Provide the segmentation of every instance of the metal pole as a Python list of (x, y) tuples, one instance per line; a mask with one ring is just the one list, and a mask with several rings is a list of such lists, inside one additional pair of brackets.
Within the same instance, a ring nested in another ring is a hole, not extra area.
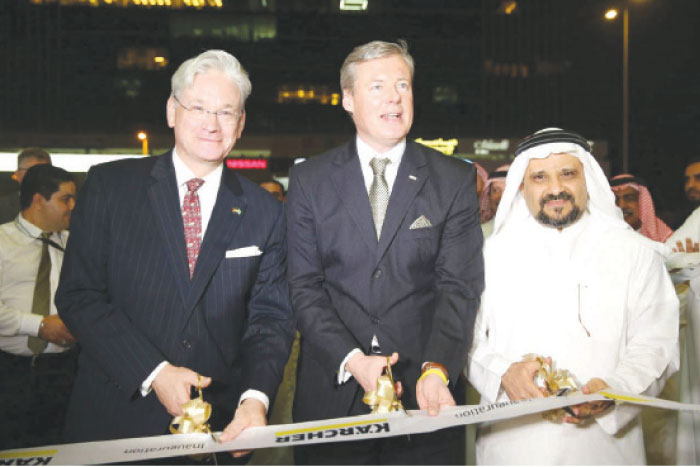
[(628, 7), (625, 6), (623, 14), (623, 91), (623, 96), (622, 143), (622, 157), (623, 173), (629, 173), (629, 14)]

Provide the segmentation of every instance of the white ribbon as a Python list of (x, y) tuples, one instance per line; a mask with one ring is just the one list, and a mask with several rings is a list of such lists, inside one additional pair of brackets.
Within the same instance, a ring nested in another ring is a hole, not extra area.
[(443, 407), (437, 416), (428, 416), (425, 411), (392, 412), (387, 414), (373, 414), (292, 424), (266, 426), (247, 429), (234, 440), (224, 443), (218, 443), (208, 434), (198, 433), (123, 439), (0, 451), (0, 465), (78, 465), (128, 462), (165, 457), (202, 454), (225, 451), (242, 450), (368, 439), (429, 432), (453, 426), (507, 419), (593, 401), (613, 399), (617, 401), (673, 410), (700, 412), (700, 404), (686, 404), (654, 398), (610, 391), (603, 391), (590, 395), (579, 394), (476, 406)]

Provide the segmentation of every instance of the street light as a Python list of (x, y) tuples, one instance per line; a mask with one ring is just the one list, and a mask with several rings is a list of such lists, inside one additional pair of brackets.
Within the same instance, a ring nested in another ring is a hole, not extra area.
[[(623, 173), (629, 173), (629, 12), (628, 7), (626, 4), (623, 9), (623, 56), (622, 101), (622, 155)], [(618, 9), (609, 9), (605, 14), (605, 18), (609, 20), (614, 20), (618, 15)]]
[(137, 134), (137, 138), (142, 141), (142, 153), (143, 155), (147, 155), (149, 154), (148, 149), (148, 134), (144, 131), (139, 131)]

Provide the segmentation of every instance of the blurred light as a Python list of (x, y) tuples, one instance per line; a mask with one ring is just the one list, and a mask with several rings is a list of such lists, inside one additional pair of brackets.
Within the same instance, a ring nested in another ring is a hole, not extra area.
[(611, 20), (615, 19), (618, 15), (618, 10), (616, 9), (610, 9), (606, 11), (604, 16), (607, 20)]
[[(97, 164), (123, 159), (128, 159), (141, 158), (144, 156), (131, 154), (85, 154), (51, 153), (52, 163), (53, 165), (64, 169), (70, 172), (87, 172), (90, 167)], [(14, 172), (16, 169), (17, 153), (0, 153), (0, 171), (5, 172)]]
[(338, 105), (340, 100), (340, 94), (338, 93), (334, 93), (332, 94), (331, 95), (331, 105)]
[[(161, 56), (158, 56), (154, 57), (154, 62), (160, 64), (164, 64), (166, 61), (165, 57)], [(163, 0), (158, 0), (161, 1)]]
[(418, 138), (414, 141), (436, 150), (446, 155), (452, 155), (455, 149), (458, 144), (458, 140), (454, 138), (447, 140), (441, 138), (430, 140), (423, 140), (422, 138)]
[(340, 10), (355, 11), (366, 10), (368, 6), (368, 0), (340, 0)]
[(139, 131), (137, 134), (138, 139), (142, 141), (142, 153), (144, 156), (149, 155), (148, 136), (148, 134), (144, 131)]
[(256, 169), (268, 169), (268, 159), (248, 159), (226, 158), (226, 166), (231, 169), (241, 169), (245, 170)]
[(508, 1), (504, 7), (504, 12), (506, 15), (510, 15), (517, 7), (517, 2), (515, 1)]

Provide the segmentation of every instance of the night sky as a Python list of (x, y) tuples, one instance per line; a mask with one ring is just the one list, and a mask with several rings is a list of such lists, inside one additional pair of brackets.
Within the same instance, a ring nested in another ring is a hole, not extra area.
[[(40, 136), (45, 132), (71, 134), (130, 132), (143, 125), (166, 132), (163, 111), (170, 75), (181, 61), (209, 47), (223, 47), (238, 56), (251, 73), (255, 89), (249, 104), (246, 134), (347, 133), (353, 129), (340, 107), (299, 105), (282, 107), (273, 101), (279, 83), (304, 81), (336, 88), (339, 65), (352, 47), (368, 40), (406, 38), (417, 62), (415, 131), (422, 137), (519, 138), (545, 126), (559, 126), (574, 130), (591, 139), (608, 141), (612, 175), (621, 172), (622, 68), (622, 20), (606, 21), (602, 16), (607, 7), (620, 2), (597, 0), (520, 0), (513, 15), (520, 15), (528, 21), (511, 20), (503, 30), (492, 30), (500, 0), (369, 0), (369, 15), (340, 15), (336, 0), (268, 0), (273, 9), (240, 6), (262, 4), (255, 1), (225, 1), (220, 15), (275, 15), (278, 35), (272, 42), (249, 44), (172, 38), (172, 16), (180, 15), (180, 22), (211, 17), (217, 12), (169, 12), (126, 9), (64, 7), (60, 15), (63, 29), (61, 47), (52, 49), (52, 29), (40, 21), (52, 21), (50, 13), (15, 8), (29, 0), (0, 0), (0, 101), (7, 104), (0, 111), (0, 149), (10, 147), (15, 133)], [(700, 155), (700, 4), (699, 0), (629, 0), (630, 18), (630, 171), (646, 179), (661, 211), (682, 202), (682, 172), (687, 158)], [(537, 42), (532, 52), (510, 51), (512, 62), (544, 59), (565, 65), (561, 79), (544, 80), (538, 89), (533, 78), (499, 85), (483, 70), (501, 36), (504, 42)], [(127, 98), (118, 93), (138, 76), (113, 69), (120, 44), (164, 47), (172, 61), (167, 68), (144, 78), (137, 98)], [(449, 106), (437, 106), (431, 101), (435, 85), (444, 83), (458, 90), (458, 100)]]

